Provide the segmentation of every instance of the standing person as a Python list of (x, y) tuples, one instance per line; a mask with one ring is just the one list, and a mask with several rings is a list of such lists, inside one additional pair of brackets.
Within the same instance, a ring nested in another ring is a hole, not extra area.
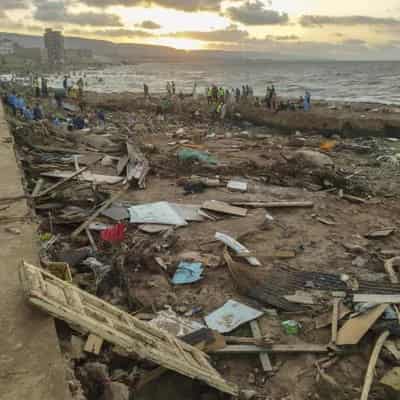
[(64, 76), (63, 83), (63, 87), (65, 91), (66, 95), (67, 94), (68, 86), (68, 77), (66, 76)]
[(307, 90), (306, 90), (304, 98), (304, 111), (309, 112), (311, 108), (311, 95), (309, 91)]
[(81, 99), (83, 97), (84, 87), (84, 82), (82, 78), (83, 77), (80, 77), (77, 83), (78, 89), (78, 97)]
[(36, 75), (33, 80), (33, 84), (35, 95), (35, 97), (39, 98), (41, 94), (39, 80), (38, 76)]
[(207, 102), (209, 106), (212, 102), (212, 90), (209, 86), (206, 91), (207, 101)]
[(240, 89), (238, 88), (236, 88), (236, 102), (238, 103), (240, 102), (241, 92), (240, 94)]
[(196, 95), (197, 87), (197, 83), (195, 82), (193, 86), (192, 95), (194, 98)]
[(147, 84), (145, 82), (143, 86), (144, 90), (144, 95), (145, 99), (149, 98), (150, 97), (149, 94), (149, 88)]
[(171, 86), (169, 81), (167, 81), (166, 86), (168, 96), (171, 96)]
[(176, 86), (174, 81), (172, 81), (171, 84), (172, 90), (172, 94), (175, 95), (176, 93)]
[(212, 90), (212, 99), (215, 103), (216, 102), (218, 101), (218, 89), (216, 85), (214, 84), (213, 83)]
[(48, 97), (48, 82), (46, 78), (44, 77), (42, 77), (41, 80), (41, 85), (42, 97)]
[(104, 111), (100, 110), (98, 110), (96, 114), (98, 119), (98, 125), (99, 127), (104, 129), (105, 127), (105, 115)]
[(268, 109), (272, 108), (271, 107), (271, 97), (272, 91), (269, 85), (268, 84), (266, 91), (266, 104)]
[(273, 111), (276, 111), (277, 109), (277, 99), (276, 90), (273, 84), (271, 87), (270, 99), (271, 99), (270, 109)]

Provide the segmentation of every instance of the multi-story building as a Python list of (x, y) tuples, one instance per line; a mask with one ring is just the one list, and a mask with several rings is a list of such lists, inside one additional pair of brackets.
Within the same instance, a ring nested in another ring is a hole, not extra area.
[(51, 29), (46, 29), (44, 36), (45, 47), (47, 50), (47, 56), (49, 64), (54, 65), (59, 65), (64, 63), (65, 54), (64, 45), (64, 37), (60, 31), (54, 31)]
[(15, 43), (12, 41), (8, 39), (4, 38), (0, 38), (0, 55), (2, 56), (6, 55), (10, 55), (14, 54), (15, 50)]

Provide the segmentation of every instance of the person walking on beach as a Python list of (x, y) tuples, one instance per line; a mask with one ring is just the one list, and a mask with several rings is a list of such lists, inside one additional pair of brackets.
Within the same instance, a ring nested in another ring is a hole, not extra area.
[(81, 99), (83, 96), (84, 86), (84, 82), (82, 78), (83, 77), (79, 78), (78, 83), (77, 81), (78, 91), (78, 97)]
[(271, 86), (270, 101), (270, 107), (271, 111), (276, 111), (277, 109), (277, 98), (276, 91), (274, 85)]
[(238, 88), (237, 87), (235, 93), (236, 103), (239, 103), (240, 102), (241, 92), (240, 94), (240, 89)]
[(311, 107), (311, 95), (309, 91), (307, 90), (306, 90), (304, 98), (304, 111), (306, 112), (310, 111)]
[(144, 90), (144, 98), (146, 99), (150, 97), (149, 94), (149, 87), (145, 82), (143, 86)]
[(46, 78), (42, 76), (41, 81), (41, 87), (42, 97), (48, 97), (48, 82)]
[(33, 80), (33, 84), (35, 95), (35, 97), (39, 98), (41, 94), (40, 91), (40, 87), (39, 80), (38, 76), (35, 76)]

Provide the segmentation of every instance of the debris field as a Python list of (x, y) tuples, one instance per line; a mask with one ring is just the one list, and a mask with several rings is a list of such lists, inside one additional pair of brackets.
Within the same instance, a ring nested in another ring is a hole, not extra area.
[[(88, 110), (104, 109), (107, 123), (103, 128), (90, 121), (87, 129), (70, 131), (47, 120), (30, 123), (8, 116), (24, 178), (26, 194), (38, 225), (41, 266), (34, 266), (21, 262), (21, 279), (28, 301), (55, 317), (61, 348), (67, 362), (69, 387), (75, 399), (213, 399), (234, 397), (275, 400), (332, 399), (385, 399), (399, 395), (400, 341), (400, 283), (397, 269), (400, 265), (399, 206), (400, 139), (388, 137), (326, 137), (315, 131), (284, 134), (243, 119), (239, 108), (223, 121), (212, 117), (204, 99), (189, 98), (173, 103), (166, 112), (159, 113), (160, 98), (139, 99), (128, 104), (122, 97), (88, 96)], [(11, 199), (0, 199), (0, 204), (6, 204)]]

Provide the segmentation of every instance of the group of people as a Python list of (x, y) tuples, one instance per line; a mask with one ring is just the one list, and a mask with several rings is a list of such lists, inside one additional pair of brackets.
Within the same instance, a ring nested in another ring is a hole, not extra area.
[(82, 77), (81, 76), (75, 84), (69, 76), (65, 76), (63, 80), (63, 88), (67, 97), (76, 98), (77, 98), (81, 99), (83, 96), (85, 83)]
[(12, 111), (14, 116), (18, 116), (18, 115), (22, 116), (25, 120), (30, 121), (34, 121), (32, 120), (38, 121), (43, 119), (43, 112), (41, 107), (39, 103), (36, 103), (32, 108), (27, 104), (24, 97), (20, 95), (17, 95), (15, 91), (8, 95), (4, 98), (4, 102), (9, 106)]

